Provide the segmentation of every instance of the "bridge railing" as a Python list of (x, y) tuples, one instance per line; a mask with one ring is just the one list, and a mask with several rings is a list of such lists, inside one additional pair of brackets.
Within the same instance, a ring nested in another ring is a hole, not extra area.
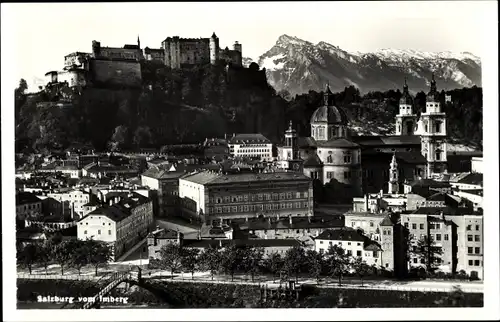
[(104, 276), (86, 275), (78, 275), (70, 274), (66, 275), (52, 274), (34, 274), (22, 273), (18, 273), (17, 276), (18, 279), (28, 279), (32, 280), (43, 279), (66, 280), (98, 280), (102, 278)]
[(110, 282), (102, 289), (88, 302), (84, 304), (82, 308), (84, 309), (88, 309), (99, 303), (99, 301), (100, 297), (105, 295), (115, 287), (126, 279), (131, 277), (131, 276), (130, 272), (117, 272), (112, 274), (111, 274), (109, 278)]

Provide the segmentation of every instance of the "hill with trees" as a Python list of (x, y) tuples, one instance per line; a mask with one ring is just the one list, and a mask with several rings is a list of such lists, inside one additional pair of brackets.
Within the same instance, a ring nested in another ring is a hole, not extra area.
[[(276, 143), (280, 143), (289, 120), (293, 120), (301, 136), (310, 135), (309, 121), (314, 110), (322, 104), (322, 93), (313, 91), (293, 97), (285, 91), (278, 93), (265, 80), (265, 69), (261, 70), (254, 62), (247, 68), (230, 68), (208, 65), (191, 69), (175, 70), (145, 62), (142, 67), (143, 87), (139, 89), (129, 88), (103, 87), (69, 88), (63, 84), (50, 84), (43, 90), (35, 94), (26, 94), (26, 83), (23, 79), (15, 92), (15, 122), (16, 152), (62, 150), (75, 143), (92, 145), (96, 150), (114, 149), (127, 150), (142, 148), (157, 148), (170, 144), (198, 144), (208, 137), (222, 137), (236, 133), (261, 133)], [(353, 130), (366, 134), (382, 134), (392, 132), (401, 91), (372, 92), (362, 95), (353, 85), (335, 94), (336, 105), (343, 107), (350, 116)], [(440, 92), (440, 98), (448, 119), (448, 132), (452, 140), (480, 147), (482, 140), (482, 88), (474, 87)], [(418, 92), (415, 98), (415, 109), (418, 114), (425, 109), (425, 92)], [(445, 102), (446, 95), (451, 95), (451, 102)]]

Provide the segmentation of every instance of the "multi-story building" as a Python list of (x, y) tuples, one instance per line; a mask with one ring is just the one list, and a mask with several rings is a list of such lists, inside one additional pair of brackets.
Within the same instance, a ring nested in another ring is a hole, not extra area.
[(227, 158), (229, 155), (229, 148), (228, 143), (226, 139), (211, 138), (207, 138), (203, 143), (204, 157), (210, 159), (216, 159), (221, 160)]
[(233, 134), (233, 137), (228, 140), (229, 152), (231, 156), (236, 157), (258, 158), (263, 161), (271, 161), (273, 158), (272, 152), (273, 146), (270, 140), (265, 137), (260, 133), (258, 134)]
[(180, 245), (180, 241), (182, 238), (180, 232), (172, 230), (166, 229), (161, 229), (157, 228), (157, 229), (153, 231), (147, 236), (148, 254), (148, 258), (160, 259), (160, 251), (162, 247), (168, 244), (173, 244)]
[(147, 236), (153, 223), (153, 212), (152, 201), (139, 194), (131, 193), (126, 198), (114, 203), (115, 199), (111, 199), (109, 204), (103, 207), (97, 209), (89, 213), (78, 221), (77, 228), (78, 226), (77, 234), (79, 240), (92, 239), (107, 242), (112, 246), (114, 260)]
[(353, 258), (360, 257), (370, 266), (374, 265), (378, 267), (384, 266), (381, 257), (382, 250), (379, 243), (371, 240), (354, 229), (346, 228), (342, 229), (328, 230), (325, 231), (315, 238), (315, 250), (322, 253), (327, 253), (330, 247), (336, 245), (344, 249), (347, 255), (351, 256)]
[(164, 64), (165, 62), (165, 50), (161, 48), (159, 49), (154, 49), (147, 47), (145, 47), (144, 52), (144, 56), (145, 60), (154, 62), (160, 64)]
[(27, 192), (18, 192), (16, 195), (16, 218), (19, 220), (23, 220), (31, 218), (37, 218), (41, 216), (42, 212), (42, 201), (35, 195), (31, 193)]
[(49, 193), (45, 197), (51, 198), (46, 202), (50, 204), (50, 201), (55, 201), (59, 203), (59, 210), (55, 210), (58, 212), (61, 211), (63, 215), (70, 215), (73, 219), (77, 220), (84, 216), (84, 205), (90, 202), (90, 193), (82, 190), (71, 190), (73, 191)]
[(240, 230), (248, 232), (249, 236), (254, 236), (261, 239), (297, 239), (308, 243), (312, 238), (316, 237), (324, 231), (328, 229), (335, 229), (344, 227), (344, 215), (330, 215), (328, 216), (289, 217), (287, 218), (266, 218), (261, 219), (255, 218), (247, 220), (239, 225)]
[(179, 210), (180, 203), (179, 194), (179, 179), (185, 175), (184, 171), (178, 171), (175, 167), (168, 169), (150, 168), (141, 175), (141, 181), (142, 185), (146, 186), (153, 190), (156, 190), (156, 197), (154, 201), (155, 207), (155, 214), (159, 217), (167, 217), (175, 215)]
[(268, 173), (240, 172), (223, 174), (209, 171), (204, 171), (191, 174), (179, 179), (179, 193), (184, 215), (197, 218), (209, 223), (214, 220), (239, 218), (266, 217), (310, 216), (313, 212), (313, 195), (312, 180), (302, 174), (290, 172), (272, 172)]
[(468, 190), (483, 189), (483, 174), (481, 173), (470, 173), (464, 175), (457, 178), (457, 180), (451, 179), (450, 178), (449, 185), (455, 190)]
[[(412, 247), (415, 247), (417, 240), (427, 237), (434, 241), (436, 247), (441, 247), (442, 251), (440, 263), (438, 269), (445, 272), (455, 273), (463, 270), (468, 274), (482, 279), (483, 273), (483, 218), (481, 214), (468, 208), (432, 207), (422, 207), (410, 213), (405, 213), (401, 214), (401, 223), (409, 230)], [(425, 267), (426, 263), (418, 258), (414, 251), (410, 251), (411, 254), (409, 266), (414, 267)]]

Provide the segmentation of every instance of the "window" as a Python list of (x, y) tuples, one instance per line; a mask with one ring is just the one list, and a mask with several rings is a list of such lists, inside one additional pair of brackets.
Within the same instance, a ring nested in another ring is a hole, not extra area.
[(420, 225), (420, 229), (423, 230), (424, 228), (424, 224), (421, 223)]
[(370, 221), (370, 227), (374, 227), (374, 223)]
[(435, 224), (431, 223), (429, 225), (429, 229), (435, 229)]
[(475, 227), (477, 232), (478, 230), (479, 232), (479, 225), (477, 225)]
[(357, 256), (362, 256), (362, 251), (358, 250), (357, 252)]
[(441, 241), (441, 234), (436, 234), (436, 241)]
[(468, 247), (468, 254), (473, 254), (473, 247)]
[(348, 242), (348, 245), (351, 245), (351, 242)]
[(448, 234), (445, 234), (444, 236), (444, 240), (447, 241), (449, 240), (449, 238)]
[(352, 160), (351, 156), (346, 155), (345, 157), (344, 155), (344, 163), (351, 163)]
[(475, 266), (480, 266), (480, 261), (479, 260), (475, 260), (474, 262)]
[(480, 240), (480, 235), (475, 235), (475, 242), (479, 242)]
[(357, 246), (361, 246), (361, 243), (357, 243)]
[(323, 244), (323, 241), (320, 241), (320, 244)]
[(345, 173), (344, 171), (344, 179), (350, 179), (351, 177), (351, 172), (350, 171), (346, 171)]
[(412, 224), (412, 229), (417, 229), (417, 224), (415, 223)]
[(440, 151), (436, 151), (435, 154), (435, 159), (438, 161), (442, 160), (441, 159), (441, 153)]
[(471, 225), (467, 225), (466, 230), (469, 231), (471, 230)]
[(475, 247), (475, 248), (474, 251), (475, 249), (475, 254), (480, 254), (480, 247)]
[(391, 235), (391, 230), (387, 230), (387, 235)]
[(468, 260), (469, 266), (473, 266), (473, 260), (469, 260), (469, 262)]
[(101, 230), (98, 230), (98, 234), (100, 235), (101, 234)]
[(413, 263), (416, 263), (414, 264), (418, 263), (418, 259), (417, 258), (413, 258)]
[(347, 255), (352, 256), (352, 251), (351, 250), (347, 250)]
[(86, 231), (85, 229), (84, 234), (87, 234), (87, 230)]
[(327, 172), (327, 179), (329, 179), (333, 178), (333, 172), (329, 172), (331, 171)]
[(473, 241), (473, 236), (471, 235), (467, 235), (468, 242), (469, 241)]
[(404, 223), (405, 228), (408, 228), (409, 226), (408, 222)]
[(111, 235), (112, 234), (111, 230), (108, 230), (108, 235)]

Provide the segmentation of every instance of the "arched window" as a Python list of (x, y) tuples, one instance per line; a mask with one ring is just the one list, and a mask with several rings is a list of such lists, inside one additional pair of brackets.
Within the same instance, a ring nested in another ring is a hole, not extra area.
[(327, 158), (327, 163), (333, 163), (333, 159), (331, 155), (328, 155)]

